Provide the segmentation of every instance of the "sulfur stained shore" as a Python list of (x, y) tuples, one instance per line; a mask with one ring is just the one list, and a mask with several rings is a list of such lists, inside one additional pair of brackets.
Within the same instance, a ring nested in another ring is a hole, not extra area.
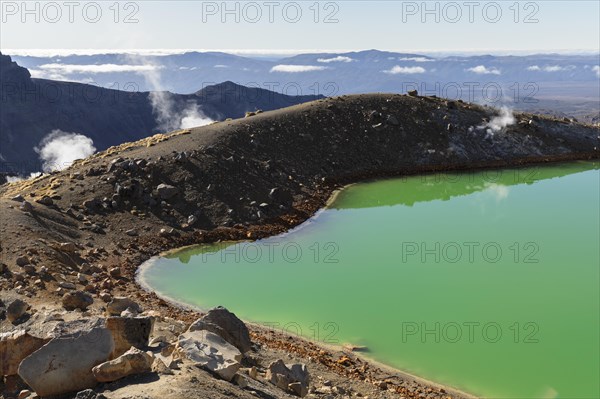
[[(17, 297), (29, 304), (28, 319), (15, 325), (7, 319), (0, 321), (1, 332), (40, 328), (40, 317), (55, 313), (65, 320), (102, 314), (107, 306), (103, 299), (124, 295), (136, 301), (157, 319), (153, 334), (172, 340), (200, 315), (196, 311), (179, 308), (140, 288), (134, 281), (138, 265), (161, 252), (187, 245), (224, 240), (255, 239), (281, 233), (304, 221), (322, 207), (337, 187), (365, 178), (454, 170), (499, 167), (600, 157), (598, 127), (526, 114), (498, 116), (498, 110), (436, 98), (387, 94), (374, 94), (331, 98), (199, 128), (160, 135), (115, 147), (76, 163), (68, 169), (31, 180), (0, 186), (0, 223), (1, 249), (0, 307)], [(470, 396), (366, 361), (345, 348), (329, 348), (256, 325), (250, 325), (253, 349), (244, 356), (243, 365), (263, 371), (275, 359), (306, 363), (311, 374), (309, 397), (432, 398), (462, 398)], [(95, 390), (109, 397), (219, 398), (224, 397), (287, 397), (291, 395), (258, 377), (245, 387), (221, 380), (184, 362), (173, 374), (149, 373), (98, 385)], [(85, 313), (62, 310), (61, 298), (74, 287), (90, 294), (94, 301)], [(29, 388), (16, 375), (3, 378), (2, 389), (4, 397), (16, 397), (20, 390)]]

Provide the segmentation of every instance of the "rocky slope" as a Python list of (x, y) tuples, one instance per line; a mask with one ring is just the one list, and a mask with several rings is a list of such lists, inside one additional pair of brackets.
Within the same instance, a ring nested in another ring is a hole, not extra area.
[(32, 79), (28, 70), (11, 61), (11, 57), (0, 54), (0, 80), (1, 94), (0, 106), (0, 173), (26, 174), (41, 170), (39, 157), (34, 149), (44, 137), (54, 130), (82, 134), (92, 139), (96, 148), (102, 150), (114, 145), (137, 140), (155, 133), (177, 128), (185, 117), (202, 115), (213, 120), (242, 117), (248, 111), (277, 109), (320, 98), (320, 96), (289, 96), (262, 89), (246, 87), (227, 82), (206, 87), (191, 95), (173, 94), (166, 92), (155, 95), (137, 90), (135, 85), (121, 84), (119, 91), (87, 84), (39, 79)]
[[(175, 308), (134, 284), (137, 265), (166, 249), (222, 239), (254, 239), (281, 232), (309, 218), (342, 184), (369, 177), (592, 158), (600, 157), (598, 129), (582, 124), (525, 114), (498, 116), (496, 110), (430, 97), (420, 97), (412, 95), (377, 94), (331, 98), (194, 129), (173, 132), (114, 147), (75, 164), (68, 169), (31, 180), (4, 185), (0, 189), (1, 269), (0, 288), (7, 318), (0, 326), (11, 333), (33, 322), (37, 347), (44, 340), (61, 338), (38, 331), (53, 319), (65, 319), (65, 331), (74, 329), (68, 320), (82, 316), (97, 324), (81, 326), (77, 333), (86, 336), (95, 328), (119, 342), (120, 336), (103, 314), (135, 319), (142, 309), (117, 306), (125, 295), (146, 310), (140, 316), (154, 318), (154, 337), (167, 333), (165, 347), (180, 353), (184, 368), (148, 372), (148, 358), (134, 351), (116, 363), (140, 361), (142, 373), (94, 386), (108, 397), (134, 397), (142, 383), (148, 397), (199, 397), (279, 397), (306, 392), (300, 377), (282, 379), (272, 375), (289, 373), (275, 361), (282, 357), (286, 363), (307, 364), (311, 377), (307, 392), (313, 397), (403, 397), (417, 398), (462, 397), (466, 395), (363, 361), (349, 350), (326, 348), (256, 326), (250, 326), (251, 349), (238, 356), (232, 349), (226, 358), (245, 367), (242, 377), (231, 377), (235, 384), (213, 378), (190, 351), (194, 348), (228, 346), (219, 339), (232, 343), (228, 328), (218, 329), (218, 337), (193, 335), (189, 324), (200, 316), (194, 311)], [(12, 395), (25, 384), (14, 373), (4, 378), (4, 395)], [(147, 347), (147, 336), (132, 346), (155, 353), (162, 352), (160, 344)], [(89, 383), (109, 378), (87, 375)], [(102, 356), (91, 362), (98, 365), (111, 357)], [(111, 371), (119, 365), (109, 364), (100, 368)]]

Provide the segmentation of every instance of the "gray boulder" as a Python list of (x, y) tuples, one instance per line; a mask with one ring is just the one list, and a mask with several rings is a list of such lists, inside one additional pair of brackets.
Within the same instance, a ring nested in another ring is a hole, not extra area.
[(129, 298), (125, 297), (114, 297), (110, 303), (108, 303), (106, 312), (111, 316), (119, 316), (124, 310), (130, 309), (134, 313), (141, 313), (142, 310), (139, 304)]
[(158, 185), (156, 190), (158, 195), (161, 200), (168, 200), (172, 198), (176, 195), (178, 194), (179, 190), (178, 188), (171, 185), (165, 184), (164, 183)]
[(15, 299), (7, 306), (6, 311), (6, 316), (9, 321), (14, 324), (16, 322), (25, 314), (28, 308), (28, 304), (20, 299)]
[(192, 332), (187, 332), (179, 336), (176, 347), (179, 352), (197, 365), (217, 375), (221, 378), (227, 381), (231, 381), (241, 366), (242, 355), (238, 349), (219, 336), (209, 331), (194, 331)]
[(307, 395), (310, 381), (310, 377), (306, 365), (302, 364), (297, 364), (287, 365), (280, 359), (269, 365), (266, 374), (266, 379), (283, 390), (291, 392), (298, 396), (303, 397)]
[(73, 291), (65, 294), (62, 298), (62, 306), (67, 310), (71, 311), (77, 309), (84, 311), (93, 303), (93, 299), (91, 295), (82, 291)]
[(188, 330), (189, 332), (203, 330), (213, 332), (221, 337), (244, 353), (251, 349), (251, 342), (249, 332), (245, 324), (233, 313), (222, 307), (217, 307), (212, 309), (204, 316), (193, 323)]
[(115, 381), (130, 375), (145, 373), (151, 371), (154, 357), (145, 352), (133, 347), (117, 358), (94, 367), (91, 371), (98, 382), (110, 382)]
[(95, 324), (83, 330), (53, 339), (44, 346), (23, 360), (18, 369), (19, 376), (40, 396), (46, 396), (59, 395), (71, 392), (75, 392), (94, 387), (97, 383), (92, 371), (92, 367), (107, 361), (114, 348), (114, 343), (111, 332), (102, 325), (102, 321), (98, 320)]

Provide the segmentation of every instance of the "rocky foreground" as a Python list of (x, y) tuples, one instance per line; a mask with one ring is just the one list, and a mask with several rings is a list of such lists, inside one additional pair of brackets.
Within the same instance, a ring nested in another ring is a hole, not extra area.
[(343, 184), (369, 177), (595, 158), (600, 157), (598, 127), (526, 114), (498, 116), (493, 109), (431, 97), (412, 96), (385, 94), (338, 97), (146, 139), (114, 147), (56, 173), (0, 187), (0, 329), (0, 366), (3, 397), (142, 398), (302, 397), (327, 398), (460, 398), (468, 395), (365, 361), (349, 348), (329, 348), (259, 326), (245, 324), (227, 310), (219, 307), (203, 315), (191, 310), (180, 309), (143, 290), (135, 282), (135, 271), (142, 262), (166, 249), (226, 239), (256, 239), (282, 232), (309, 218)]

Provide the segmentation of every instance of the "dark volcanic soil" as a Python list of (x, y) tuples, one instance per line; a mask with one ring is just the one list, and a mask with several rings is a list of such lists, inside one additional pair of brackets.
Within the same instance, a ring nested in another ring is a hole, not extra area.
[[(282, 232), (307, 219), (322, 206), (334, 190), (344, 184), (364, 178), (445, 170), (496, 167), (565, 160), (599, 158), (599, 128), (581, 124), (518, 113), (514, 125), (495, 132), (482, 127), (497, 115), (497, 111), (474, 105), (427, 97), (415, 97), (392, 94), (373, 94), (326, 99), (236, 120), (151, 138), (109, 149), (57, 173), (0, 187), (0, 208), (1, 262), (7, 266), (0, 279), (0, 293), (25, 297), (30, 304), (39, 306), (58, 301), (60, 297), (55, 291), (59, 281), (69, 281), (97, 295), (104, 290), (137, 298), (146, 307), (187, 322), (197, 318), (197, 313), (174, 308), (152, 294), (142, 291), (134, 282), (135, 270), (140, 263), (164, 250), (190, 244), (227, 239), (258, 238)], [(311, 357), (317, 370), (329, 370), (342, 381), (352, 381), (372, 387), (382, 378), (375, 370), (339, 361), (341, 354), (274, 334), (255, 326), (253, 339), (272, 351), (283, 350), (304, 358)], [(379, 391), (370, 397), (398, 392), (407, 397), (445, 397), (449, 395), (422, 383), (412, 387), (391, 382), (384, 394)], [(97, 267), (88, 284), (79, 284), (76, 277), (83, 263)], [(15, 262), (19, 256), (27, 256), (35, 267), (30, 277)], [(33, 206), (31, 211), (20, 210), (21, 203), (10, 198), (20, 195)], [(122, 277), (111, 277), (107, 271), (114, 266), (121, 267)], [(75, 243), (75, 251), (58, 247), (65, 242)]]

